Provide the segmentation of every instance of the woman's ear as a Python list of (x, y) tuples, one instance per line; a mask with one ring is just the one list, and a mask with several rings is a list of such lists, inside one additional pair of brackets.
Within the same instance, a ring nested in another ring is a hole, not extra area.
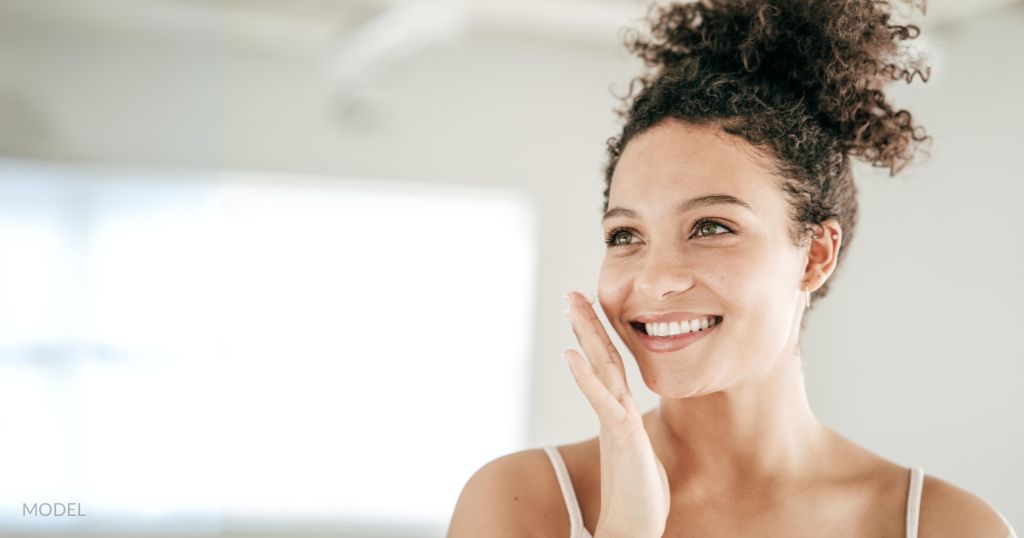
[(829, 219), (816, 226), (807, 249), (807, 261), (802, 281), (808, 290), (813, 292), (823, 285), (833, 272), (837, 263), (842, 237), (842, 229), (836, 219)]

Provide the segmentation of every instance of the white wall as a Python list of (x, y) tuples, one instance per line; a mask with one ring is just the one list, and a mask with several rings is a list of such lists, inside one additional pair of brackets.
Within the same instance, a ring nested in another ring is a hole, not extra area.
[[(570, 289), (593, 292), (603, 251), (598, 225), (605, 138), (617, 134), (610, 83), (620, 95), (639, 66), (618, 47), (517, 35), (471, 35), (469, 42), (444, 44), (399, 63), (372, 83), (365, 108), (345, 117), (323, 72), (324, 58), (316, 55), (274, 55), (223, 42), (215, 24), (196, 23), (192, 33), (100, 32), (68, 23), (0, 17), (0, 154), (44, 159), (169, 166), (216, 167), (508, 186), (520, 189), (537, 205), (540, 245), (529, 446), (570, 442), (597, 434), (597, 422), (557, 353), (576, 344), (561, 315), (561, 294)], [(1024, 80), (1017, 54), (1024, 49), (1024, 11), (1019, 4), (926, 33), (938, 47), (941, 62), (931, 82), (893, 90), (898, 102), (908, 107), (935, 136), (932, 160), (896, 179), (860, 174), (862, 213), (856, 242), (829, 295), (816, 309), (806, 331), (807, 384), (813, 408), (826, 423), (881, 455), (951, 481), (987, 499), (1020, 528), (1024, 521), (1024, 391), (1024, 351), (1015, 337), (1024, 317), (1016, 307), (1024, 298), (1024, 243), (1018, 202), (1024, 195), (1024, 169), (1018, 159), (1024, 112), (1019, 96)], [(646, 408), (656, 404), (633, 365), (629, 381)]]

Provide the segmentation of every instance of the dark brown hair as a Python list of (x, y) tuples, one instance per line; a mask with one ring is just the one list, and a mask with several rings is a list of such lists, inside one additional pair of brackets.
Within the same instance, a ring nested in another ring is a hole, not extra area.
[[(874, 166), (887, 167), (892, 177), (911, 161), (922, 142), (932, 141), (906, 110), (896, 110), (881, 90), (887, 82), (901, 78), (910, 84), (917, 73), (926, 82), (931, 71), (920, 55), (909, 54), (901, 42), (919, 36), (918, 26), (891, 24), (890, 2), (867, 0), (704, 0), (692, 3), (652, 4), (646, 16), (651, 32), (645, 37), (632, 30), (627, 33), (625, 46), (653, 70), (632, 79), (622, 107), (615, 112), (625, 121), (620, 135), (608, 139), (603, 211), (607, 211), (612, 175), (625, 145), (635, 136), (668, 119), (699, 125), (710, 124), (750, 142), (768, 161), (791, 205), (790, 237), (795, 245), (803, 247), (820, 222), (836, 217), (844, 231), (836, 269), (853, 241), (858, 208), (850, 157), (856, 157)], [(816, 300), (826, 296), (831, 279), (812, 294)], [(918, 3), (908, 0), (912, 9)]]

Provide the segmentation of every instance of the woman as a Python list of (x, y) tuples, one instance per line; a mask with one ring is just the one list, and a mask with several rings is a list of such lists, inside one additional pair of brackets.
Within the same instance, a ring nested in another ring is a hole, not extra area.
[(712, 0), (653, 9), (651, 37), (631, 39), (630, 46), (655, 71), (639, 78), (640, 92), (619, 113), (627, 120), (620, 135), (609, 140), (603, 224), (608, 245), (597, 288), (602, 310), (636, 360), (646, 385), (661, 397), (658, 408), (641, 415), (628, 389), (621, 359), (587, 297), (567, 293), (567, 318), (583, 350), (563, 353), (578, 385), (601, 420), (600, 435), (580, 443), (519, 452), (496, 459), (478, 470), (465, 486), (449, 527), (449, 538), (487, 537), (834, 536), (1015, 537), (1003, 516), (979, 498), (951, 484), (875, 455), (820, 423), (808, 405), (798, 342), (812, 299), (822, 299), (854, 236), (858, 209), (850, 159), (856, 157), (896, 174), (928, 139), (906, 110), (895, 110), (880, 90), (886, 81), (928, 74), (900, 42), (917, 37), (918, 27), (890, 24), (887, 3), (865, 0)]

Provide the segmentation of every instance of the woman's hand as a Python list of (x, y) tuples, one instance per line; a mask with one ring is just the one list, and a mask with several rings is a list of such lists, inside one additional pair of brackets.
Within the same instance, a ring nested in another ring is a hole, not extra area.
[(660, 538), (665, 530), (670, 504), (670, 496), (666, 472), (655, 453), (643, 424), (642, 417), (627, 386), (622, 360), (591, 305), (580, 293), (572, 292), (565, 296), (570, 307), (564, 312), (586, 356), (572, 349), (563, 352), (577, 384), (597, 414), (600, 421), (599, 445), (600, 449), (601, 505), (595, 538), (610, 537)]

